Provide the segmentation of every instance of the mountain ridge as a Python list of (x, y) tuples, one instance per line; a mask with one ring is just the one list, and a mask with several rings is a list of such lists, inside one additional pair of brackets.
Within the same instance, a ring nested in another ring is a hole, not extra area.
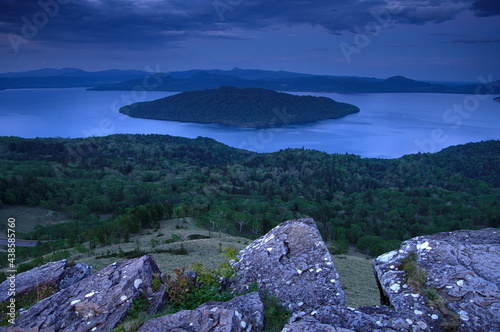
[[(184, 71), (156, 72), (151, 73), (139, 70), (122, 70), (114, 69), (102, 71), (90, 72), (75, 68), (54, 69), (46, 68), (27, 72), (18, 72), (0, 73), (0, 89), (33, 88), (45, 88), (88, 87), (94, 91), (128, 91), (140, 87), (150, 90), (163, 91), (183, 91), (207, 89), (231, 85), (241, 88), (262, 88), (280, 91), (329, 92), (344, 93), (444, 93), (475, 94), (479, 84), (459, 84), (419, 81), (402, 76), (395, 76), (384, 79), (369, 77), (322, 75), (292, 72), (234, 68), (230, 70), (208, 69), (195, 69)], [(495, 94), (500, 93), (500, 81), (494, 81), (482, 85), (489, 87), (480, 93)], [(144, 79), (153, 77), (158, 83), (149, 88), (145, 86)]]

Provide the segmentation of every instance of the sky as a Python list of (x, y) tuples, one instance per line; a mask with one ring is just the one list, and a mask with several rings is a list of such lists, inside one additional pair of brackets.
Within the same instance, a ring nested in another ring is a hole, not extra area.
[(229, 70), (235, 67), (250, 69), (281, 70), (324, 75), (357, 76), (383, 78), (400, 75), (419, 80), (477, 82), (479, 76), (500, 80), (500, 0), (414, 0), (404, 1), (380, 0), (290, 0), (284, 1), (256, 0), (0, 0), (0, 72), (22, 71), (46, 68), (74, 67), (89, 71), (158, 68), (163, 72), (196, 69), (220, 69)]

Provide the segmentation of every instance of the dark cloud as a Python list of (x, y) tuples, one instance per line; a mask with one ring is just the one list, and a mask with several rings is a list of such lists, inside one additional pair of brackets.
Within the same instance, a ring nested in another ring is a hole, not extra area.
[(500, 38), (492, 39), (488, 38), (485, 38), (481, 39), (470, 39), (454, 40), (448, 43), (457, 44), (491, 44), (500, 43)]
[(462, 37), (466, 36), (461, 34), (447, 33), (431, 33), (428, 35), (435, 36), (444, 36), (449, 37), (447, 36), (456, 37)]
[(476, 16), (483, 17), (493, 16), (500, 15), (500, 1), (496, 0), (477, 0), (472, 3), (471, 9), (475, 14)]
[[(94, 44), (102, 47), (136, 49), (159, 47), (193, 38), (212, 39), (234, 39), (239, 40), (253, 38), (251, 31), (277, 29), (281, 26), (287, 26), (304, 24), (319, 26), (334, 34), (350, 31), (358, 32), (374, 24), (383, 25), (436, 23), (454, 19), (457, 14), (470, 9), (478, 16), (489, 16), (498, 14), (498, 0), (447, 0), (415, 0), (396, 2), (388, 0), (298, 0), (280, 1), (258, 0), (164, 0), (30, 0), (24, 1), (0, 0), (0, 32), (11, 33), (26, 37), (27, 23), (35, 25), (38, 32), (29, 36), (42, 43), (55, 45), (80, 44)], [(47, 4), (44, 10), (40, 3)]]

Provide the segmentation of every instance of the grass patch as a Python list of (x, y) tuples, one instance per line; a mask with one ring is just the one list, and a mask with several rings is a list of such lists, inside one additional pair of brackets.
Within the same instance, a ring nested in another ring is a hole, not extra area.
[(336, 269), (340, 276), (340, 281), (345, 293), (346, 306), (356, 308), (365, 305), (380, 305), (380, 294), (373, 271), (372, 260), (367, 256), (352, 252), (345, 255), (331, 255)]
[(37, 207), (19, 206), (21, 205), (12, 206), (4, 205), (0, 210), (0, 220), (6, 220), (13, 217), (16, 218), (16, 233), (27, 233), (33, 231), (36, 226), (42, 226), (44, 227), (54, 225), (60, 223), (71, 221), (70, 217), (66, 213), (59, 211), (55, 214), (49, 214), (48, 209)]

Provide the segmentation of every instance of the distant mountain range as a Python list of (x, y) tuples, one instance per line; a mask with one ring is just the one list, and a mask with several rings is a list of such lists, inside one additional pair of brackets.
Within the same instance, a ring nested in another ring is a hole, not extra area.
[[(145, 71), (133, 70), (111, 70), (95, 72), (87, 72), (80, 69), (70, 68), (61, 69), (44, 69), (24, 72), (0, 74), (0, 89), (89, 87), (93, 91), (144, 89), (160, 91), (184, 91), (212, 89), (222, 86), (234, 86), (240, 88), (260, 88), (283, 91), (326, 92), (349, 93), (388, 93), (409, 92), (432, 93), (457, 93), (472, 94), (477, 93), (478, 84), (431, 83), (413, 80), (402, 76), (396, 76), (386, 79), (362, 77), (319, 75), (315, 75), (281, 71), (273, 71), (235, 68), (229, 71), (219, 70), (193, 70), (151, 74)], [(500, 94), (500, 80), (489, 83), (487, 87), (482, 87), (479, 93)]]

